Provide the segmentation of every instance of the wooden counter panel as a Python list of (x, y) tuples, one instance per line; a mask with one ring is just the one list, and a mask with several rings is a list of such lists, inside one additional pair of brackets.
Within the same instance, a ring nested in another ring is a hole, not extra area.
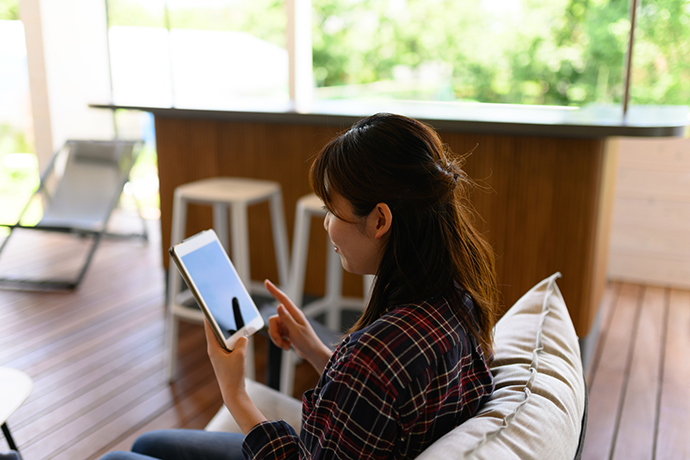
[[(311, 192), (308, 181), (308, 172), (314, 155), (332, 138), (347, 126), (284, 125), (265, 123), (244, 123), (209, 120), (188, 120), (176, 118), (165, 118), (158, 116), (156, 120), (156, 131), (160, 185), (162, 244), (165, 268), (169, 263), (167, 249), (170, 245), (170, 232), (172, 217), (172, 200), (175, 187), (199, 179), (220, 176), (249, 177), (277, 181), (282, 183), (286, 222), (290, 247), (292, 243), (296, 203), (299, 198)], [(253, 280), (278, 279), (274, 253), (268, 203), (261, 203), (249, 208), (251, 274)], [(322, 296), (324, 289), (327, 242), (321, 219), (313, 218), (305, 292)], [(189, 205), (186, 235), (212, 227), (212, 212), (209, 206)], [(346, 273), (344, 277), (345, 290), (351, 295), (362, 295), (361, 277)]]
[(514, 136), (490, 136), (441, 132), (442, 139), (458, 154), (478, 146), (463, 168), (480, 186), (473, 192), (473, 202), (478, 215), (477, 225), (486, 235), (497, 255), (497, 273), (506, 309), (539, 281), (557, 271), (564, 275), (559, 284), (580, 337), (587, 334), (595, 317), (604, 287), (608, 242), (606, 226), (601, 227), (601, 207), (612, 198), (601, 193), (605, 162), (609, 157), (604, 140), (539, 138)]
[[(440, 132), (442, 138), (456, 154), (461, 154), (478, 147), (466, 161), (465, 171), (482, 186), (473, 191), (473, 202), (479, 215), (477, 223), (496, 251), (498, 277), (505, 305), (509, 306), (540, 280), (558, 270), (564, 275), (559, 283), (579, 335), (583, 337), (588, 333), (595, 316), (605, 281), (605, 259), (608, 249), (606, 226), (607, 201), (611, 198), (604, 192), (611, 161), (605, 147), (606, 141), (598, 139), (574, 139)], [(291, 244), (296, 200), (309, 192), (308, 171), (313, 157), (325, 143), (348, 126), (306, 125), (171, 118), (156, 116), (156, 125), (160, 180), (162, 241), (167, 268), (173, 191), (177, 185), (207, 177), (222, 176), (252, 177), (277, 181), (282, 184), (288, 233)], [(267, 204), (250, 207), (250, 246), (252, 279), (277, 278)], [(320, 219), (313, 219), (305, 292), (317, 295), (323, 294), (325, 259), (327, 243)], [(187, 235), (211, 226), (211, 208), (200, 206), (190, 206)], [(361, 277), (345, 274), (345, 289), (347, 295), (361, 295)]]

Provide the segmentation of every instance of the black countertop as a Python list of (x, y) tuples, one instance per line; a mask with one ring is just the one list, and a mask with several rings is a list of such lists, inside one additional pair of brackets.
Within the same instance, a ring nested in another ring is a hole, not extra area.
[(180, 108), (109, 104), (90, 104), (91, 108), (140, 110), (153, 113), (156, 117), (167, 117), (226, 120), (244, 122), (315, 124), (347, 128), (360, 118), (378, 112), (390, 112), (406, 115), (428, 123), (439, 130), (478, 133), (556, 137), (600, 138), (615, 136), (650, 137), (681, 137), (686, 135), (690, 121), (688, 106), (630, 106), (625, 118), (619, 105), (590, 105), (582, 108), (499, 104), (390, 101), (367, 102), (355, 101), (317, 101), (307, 110), (297, 111), (291, 104), (261, 103), (255, 102), (237, 105), (230, 108), (199, 107), (195, 108)]

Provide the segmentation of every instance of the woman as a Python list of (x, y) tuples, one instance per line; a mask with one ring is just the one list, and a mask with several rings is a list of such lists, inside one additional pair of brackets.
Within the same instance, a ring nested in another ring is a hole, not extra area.
[(243, 451), (245, 458), (414, 458), (437, 439), (475, 414), (494, 389), (489, 365), (492, 354), (492, 333), (498, 301), (492, 250), (473, 226), (469, 193), (472, 183), (432, 128), (410, 118), (389, 114), (379, 114), (363, 119), (323, 148), (312, 165), (310, 179), (315, 193), (323, 200), (327, 213), (324, 226), (345, 270), (355, 273), (377, 275), (366, 310), (333, 352), (319, 340), (301, 311), (268, 280), (265, 285), (280, 303), (278, 314), (269, 320), (269, 336), (279, 348), (292, 348), (322, 374), (316, 387), (303, 396), (303, 424), (300, 437), (285, 421), (267, 421), (246, 394), (244, 384), (247, 339), (241, 339), (232, 353), (223, 352), (206, 324), (208, 350), (225, 403), (246, 436), (194, 431), (165, 431), (146, 434), (135, 443), (133, 451), (159, 458), (239, 458)]

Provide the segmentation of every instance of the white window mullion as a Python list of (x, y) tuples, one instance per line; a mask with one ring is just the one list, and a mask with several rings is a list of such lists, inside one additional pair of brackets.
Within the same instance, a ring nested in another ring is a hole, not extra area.
[(286, 0), (287, 12), (287, 43), (289, 59), (289, 97), (296, 112), (308, 112), (312, 109), (313, 95), (312, 43), (311, 24), (311, 0)]

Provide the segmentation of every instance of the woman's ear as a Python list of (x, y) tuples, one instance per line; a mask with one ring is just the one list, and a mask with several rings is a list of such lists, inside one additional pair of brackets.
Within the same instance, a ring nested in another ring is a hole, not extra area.
[(377, 204), (370, 215), (373, 219), (375, 223), (375, 238), (380, 239), (387, 235), (390, 230), (392, 223), (392, 213), (389, 207), (386, 203), (381, 202)]

